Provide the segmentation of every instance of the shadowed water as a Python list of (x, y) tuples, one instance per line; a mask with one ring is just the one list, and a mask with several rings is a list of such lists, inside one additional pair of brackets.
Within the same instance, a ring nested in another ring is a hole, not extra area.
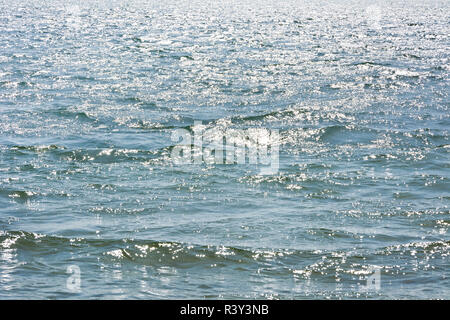
[[(377, 299), (450, 298), (449, 133), (449, 63), (450, 5), (448, 1), (229, 1), (219, 4), (214, 1), (17, 1), (0, 1), (0, 299), (11, 298), (251, 298), (287, 299), (316, 298), (373, 298)], [(201, 121), (207, 129), (218, 133), (231, 129), (263, 128), (280, 131), (279, 173), (261, 176), (253, 165), (223, 164), (172, 165), (171, 152), (176, 143), (170, 139), (174, 129), (193, 129), (194, 121)], [(81, 273), (81, 290), (73, 293), (67, 286), (67, 266), (78, 265)], [(374, 267), (380, 267), (380, 289), (364, 288)]]

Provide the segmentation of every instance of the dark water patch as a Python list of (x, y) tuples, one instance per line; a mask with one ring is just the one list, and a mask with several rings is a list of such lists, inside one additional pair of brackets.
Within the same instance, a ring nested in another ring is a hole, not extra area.
[(16, 146), (12, 146), (10, 149), (10, 150), (15, 151), (17, 150), (22, 151), (28, 151), (34, 153), (43, 153), (54, 150), (62, 150), (66, 148), (62, 146), (53, 145), (29, 146), (22, 146), (18, 145)]
[(0, 195), (4, 197), (6, 197), (14, 201), (21, 203), (26, 202), (37, 197), (40, 194), (32, 191), (18, 190), (13, 190), (9, 188), (0, 188)]
[(71, 119), (76, 120), (81, 122), (94, 123), (100, 121), (96, 118), (87, 114), (86, 112), (82, 111), (72, 111), (65, 109), (60, 109), (62, 110), (57, 110), (48, 112), (48, 113), (56, 116), (59, 117), (67, 119)]
[(368, 143), (377, 137), (377, 133), (375, 130), (366, 128), (359, 128), (352, 125), (333, 125), (320, 129), (320, 140), (326, 142), (336, 144), (353, 144)]

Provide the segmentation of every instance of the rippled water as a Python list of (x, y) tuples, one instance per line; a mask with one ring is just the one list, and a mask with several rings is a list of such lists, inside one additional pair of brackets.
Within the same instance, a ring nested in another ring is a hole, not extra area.
[[(226, 1), (222, 5), (212, 1), (0, 1), (0, 298), (276, 298), (450, 298), (449, 238), (449, 61), (449, 1)], [(232, 164), (174, 166), (169, 155), (174, 145), (170, 135), (177, 128), (192, 129), (195, 120), (212, 130), (259, 128), (280, 131), (279, 173), (261, 176), (251, 166)], [(69, 291), (67, 266), (78, 265), (82, 282), (80, 292)], [(364, 287), (375, 266), (380, 268), (380, 290)]]

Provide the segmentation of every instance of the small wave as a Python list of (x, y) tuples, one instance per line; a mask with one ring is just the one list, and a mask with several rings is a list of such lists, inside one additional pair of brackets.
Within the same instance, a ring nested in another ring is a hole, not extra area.
[(75, 120), (83, 122), (91, 123), (95, 123), (99, 121), (97, 118), (92, 115), (91, 115), (84, 111), (79, 111), (64, 109), (57, 109), (55, 110), (45, 111), (43, 112), (53, 116), (54, 116), (67, 119)]
[(24, 250), (45, 250), (51, 248), (55, 250), (66, 250), (70, 248), (77, 249), (89, 247), (92, 254), (103, 257), (107, 261), (131, 261), (140, 264), (188, 265), (194, 263), (210, 264), (211, 262), (230, 261), (234, 263), (250, 263), (257, 262), (262, 263), (293, 255), (310, 257), (311, 251), (301, 251), (286, 249), (250, 249), (224, 246), (200, 245), (168, 241), (163, 241), (128, 239), (102, 239), (68, 238), (23, 231), (0, 231), (0, 248)]

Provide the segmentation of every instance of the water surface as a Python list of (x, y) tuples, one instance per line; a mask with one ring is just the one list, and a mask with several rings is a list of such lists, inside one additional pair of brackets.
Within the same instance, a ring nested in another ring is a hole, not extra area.
[[(0, 1), (0, 299), (13, 298), (113, 298), (210, 298), (239, 299), (370, 298), (379, 299), (450, 298), (449, 133), (449, 1), (225, 1), (222, 5), (212, 1)], [(170, 137), (175, 129), (192, 129), (195, 121), (202, 121), (206, 128), (220, 132), (230, 129), (263, 128), (280, 131), (279, 173), (261, 176), (251, 165), (173, 165), (170, 155), (175, 144)], [(72, 293), (67, 287), (67, 266), (78, 265), (81, 273), (81, 291)], [(374, 265), (380, 268), (381, 290), (363, 289)]]

